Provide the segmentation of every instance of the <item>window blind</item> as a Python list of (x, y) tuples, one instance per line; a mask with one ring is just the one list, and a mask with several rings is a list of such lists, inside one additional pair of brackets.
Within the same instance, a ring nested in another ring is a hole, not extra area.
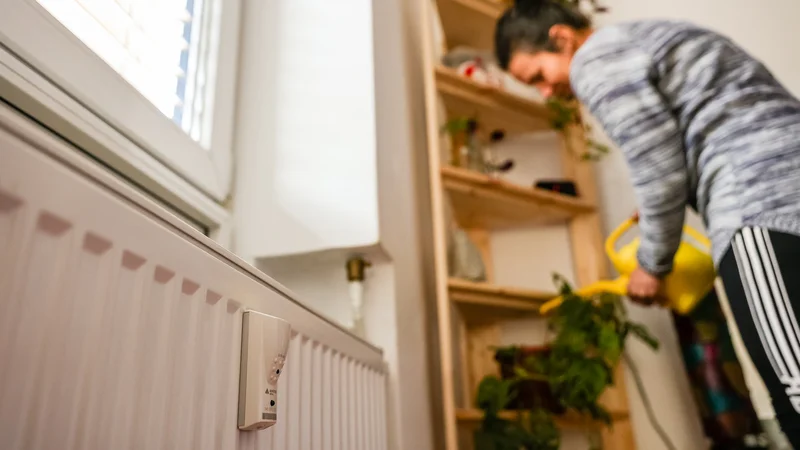
[(192, 102), (197, 86), (198, 65), (197, 58), (199, 38), (199, 24), (202, 0), (36, 0), (55, 18), (167, 116), (172, 118), (187, 131), (191, 131), (191, 117), (183, 117), (188, 103)]

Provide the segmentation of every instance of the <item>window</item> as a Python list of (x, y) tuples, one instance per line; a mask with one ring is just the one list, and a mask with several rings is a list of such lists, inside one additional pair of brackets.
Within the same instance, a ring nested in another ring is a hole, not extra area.
[(203, 194), (218, 202), (225, 201), (230, 189), (232, 120), (234, 104), (239, 5), (238, 0), (0, 0), (0, 46), (134, 143), (150, 158), (177, 174)]
[[(192, 25), (203, 20), (198, 15), (203, 9), (194, 10), (195, 2), (182, 0), (163, 0), (159, 6), (148, 0), (38, 0), (41, 5), (127, 81), (156, 106), (163, 113), (181, 125), (187, 89), (186, 84), (189, 53), (196, 62), (198, 33), (192, 43), (191, 34)], [(197, 62), (192, 66), (197, 72)], [(190, 125), (183, 129), (191, 129)]]

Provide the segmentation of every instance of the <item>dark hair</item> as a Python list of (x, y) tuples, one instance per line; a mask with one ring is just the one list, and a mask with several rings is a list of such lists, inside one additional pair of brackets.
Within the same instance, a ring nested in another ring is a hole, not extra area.
[(522, 49), (532, 51), (556, 51), (555, 47), (549, 36), (549, 32), (552, 26), (560, 24), (566, 25), (576, 29), (584, 29), (591, 26), (591, 20), (577, 9), (561, 0), (515, 0), (514, 5), (505, 12), (498, 20), (495, 31), (495, 51), (499, 65), (506, 70), (515, 51)]

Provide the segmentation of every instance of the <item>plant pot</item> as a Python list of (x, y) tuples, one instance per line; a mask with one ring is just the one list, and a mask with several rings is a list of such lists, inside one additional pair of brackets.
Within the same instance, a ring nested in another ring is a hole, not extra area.
[(500, 366), (501, 374), (503, 379), (509, 379), (515, 377), (515, 366), (522, 366), (527, 358), (538, 356), (544, 357), (548, 356), (551, 349), (546, 345), (541, 346), (520, 346), (501, 348), (495, 352), (495, 360)]
[(542, 408), (555, 414), (563, 414), (567, 411), (559, 402), (553, 393), (547, 381), (533, 380), (522, 380), (517, 385), (517, 395), (509, 404), (509, 409), (530, 410), (536, 408)]
[[(516, 384), (516, 396), (508, 403), (508, 408), (514, 410), (529, 410), (539, 407), (556, 414), (562, 414), (567, 411), (559, 402), (553, 393), (548, 382), (544, 380), (523, 380)], [(549, 346), (518, 346), (511, 355), (508, 351), (498, 350), (495, 355), (495, 359), (500, 366), (501, 377), (505, 380), (515, 378), (515, 367), (523, 364), (526, 359), (532, 356), (546, 356), (550, 351)]]

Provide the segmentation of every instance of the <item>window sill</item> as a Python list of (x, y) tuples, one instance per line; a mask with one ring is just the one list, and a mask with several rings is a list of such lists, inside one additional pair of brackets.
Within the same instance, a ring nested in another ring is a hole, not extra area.
[(112, 170), (123, 175), (132, 184), (181, 213), (213, 233), (230, 222), (230, 213), (196, 187), (172, 171), (151, 155), (143, 151), (130, 140), (38, 73), (0, 46), (0, 98), (30, 116), (73, 145), (99, 159)]

